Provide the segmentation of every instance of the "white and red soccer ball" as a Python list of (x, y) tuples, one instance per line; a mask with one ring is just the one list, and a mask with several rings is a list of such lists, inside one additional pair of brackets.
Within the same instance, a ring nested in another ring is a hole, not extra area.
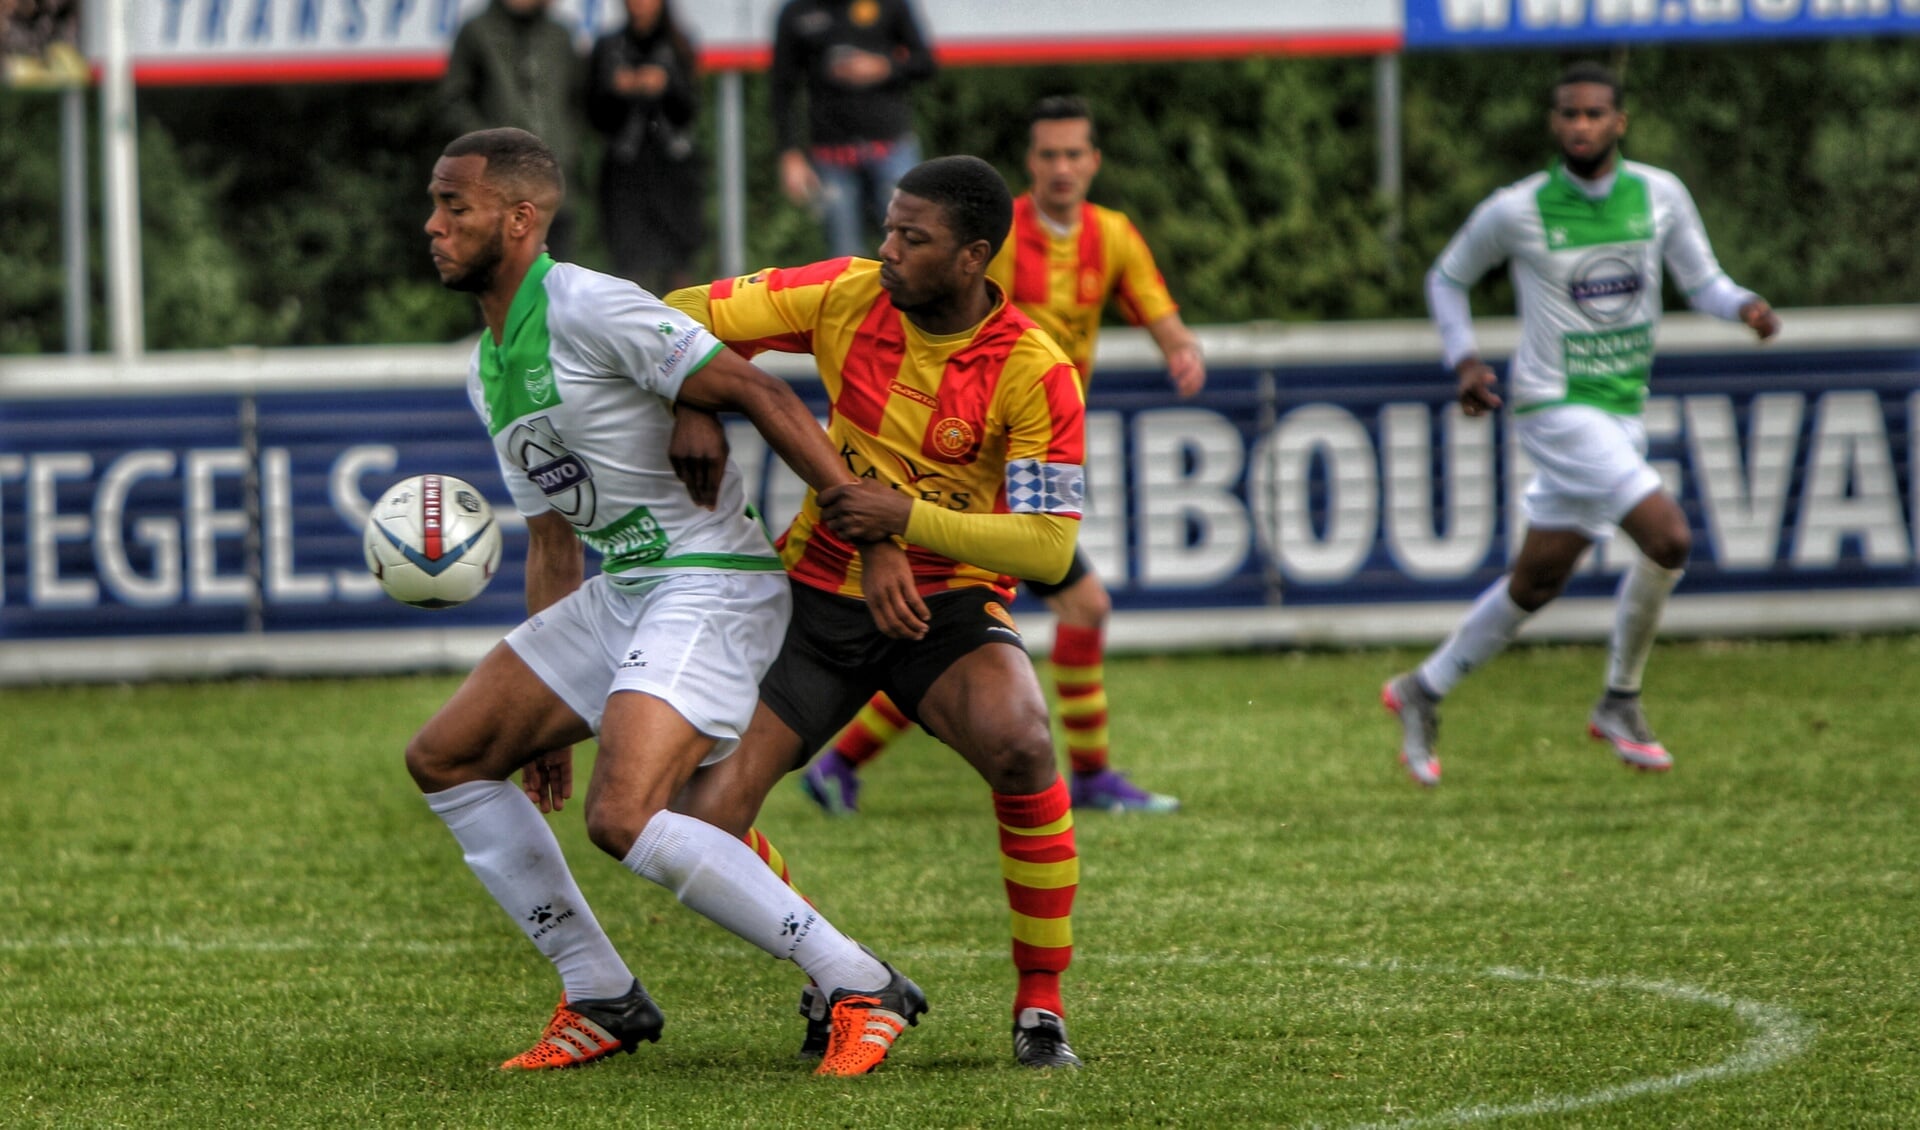
[(484, 590), (497, 570), (503, 546), (500, 531), (489, 504), (474, 486), (452, 476), (429, 474), (407, 478), (386, 491), (371, 509), (362, 538), (366, 564), (388, 594), (403, 603), (426, 608), (452, 607), (474, 599)]

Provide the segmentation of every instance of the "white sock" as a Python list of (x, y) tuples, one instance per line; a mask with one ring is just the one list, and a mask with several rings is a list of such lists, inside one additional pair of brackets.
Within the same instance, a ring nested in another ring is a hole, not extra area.
[(778, 958), (792, 959), (828, 994), (840, 988), (873, 989), (884, 987), (890, 978), (884, 966), (843, 935), (774, 874), (744, 842), (703, 821), (663, 810), (650, 819), (623, 862), (632, 872), (668, 888), (686, 906)]
[(443, 819), (464, 851), (466, 862), (493, 897), (558, 969), (566, 995), (572, 1000), (613, 998), (628, 992), (635, 978), (602, 930), (571, 875), (555, 836), (533, 803), (510, 781), (473, 781), (425, 796), (429, 808)]
[(1480, 595), (1468, 613), (1447, 638), (1419, 668), (1418, 675), (1425, 687), (1437, 697), (1443, 697), (1467, 674), (1505, 649), (1521, 625), (1531, 614), (1514, 603), (1509, 593), (1509, 577), (1504, 575)]
[(1654, 642), (1659, 622), (1669, 595), (1684, 574), (1684, 569), (1669, 570), (1659, 566), (1643, 556), (1638, 556), (1618, 587), (1613, 633), (1611, 637), (1607, 689), (1628, 693), (1639, 692), (1643, 673)]

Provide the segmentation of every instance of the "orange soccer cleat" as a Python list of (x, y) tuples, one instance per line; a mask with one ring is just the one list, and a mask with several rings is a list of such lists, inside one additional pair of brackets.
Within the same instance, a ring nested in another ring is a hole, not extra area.
[(840, 989), (832, 994), (830, 1013), (831, 1032), (825, 1054), (815, 1074), (847, 1077), (873, 1071), (886, 1057), (899, 1035), (909, 1026), (916, 1025), (929, 1006), (919, 986), (888, 966), (890, 979), (886, 987), (871, 991)]
[(617, 998), (570, 1002), (563, 996), (537, 1045), (499, 1065), (503, 1071), (564, 1069), (595, 1062), (615, 1053), (631, 1053), (640, 1041), (657, 1042), (664, 1027), (664, 1017), (637, 980), (627, 994)]

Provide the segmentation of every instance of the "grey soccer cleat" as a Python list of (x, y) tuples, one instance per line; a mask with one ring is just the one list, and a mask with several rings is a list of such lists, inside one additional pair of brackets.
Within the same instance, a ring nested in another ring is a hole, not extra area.
[(1638, 694), (1622, 695), (1607, 692), (1596, 704), (1590, 716), (1588, 730), (1591, 737), (1609, 742), (1623, 763), (1645, 771), (1661, 772), (1671, 769), (1673, 763), (1671, 755), (1653, 734), (1642, 712)]
[(1063, 1017), (1048, 1010), (1030, 1007), (1021, 1010), (1012, 1030), (1015, 1057), (1022, 1065), (1035, 1068), (1079, 1068), (1082, 1062), (1069, 1045)]
[(1391, 679), (1381, 689), (1381, 700), (1384, 707), (1398, 716), (1403, 728), (1400, 760), (1414, 780), (1426, 787), (1437, 786), (1441, 778), (1441, 764), (1435, 747), (1439, 722), (1439, 699), (1429, 693), (1414, 672), (1406, 672)]

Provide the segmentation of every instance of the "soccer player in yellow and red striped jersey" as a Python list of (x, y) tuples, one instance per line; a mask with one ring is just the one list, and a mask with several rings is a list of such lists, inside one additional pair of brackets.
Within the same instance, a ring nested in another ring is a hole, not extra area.
[[(1015, 201), (1012, 231), (989, 267), (989, 277), (1073, 359), (1084, 389), (1089, 379), (1101, 315), (1110, 298), (1131, 323), (1145, 326), (1164, 355), (1172, 384), (1182, 397), (1194, 395), (1205, 385), (1205, 367), (1196, 339), (1184, 323), (1144, 240), (1125, 214), (1090, 203), (1086, 196), (1102, 162), (1090, 108), (1077, 97), (1050, 97), (1039, 102), (1030, 113), (1030, 145), (1026, 160), (1033, 188)], [(1109, 594), (1082, 554), (1076, 553), (1073, 566), (1059, 582), (1028, 579), (1027, 590), (1047, 601), (1057, 623), (1050, 664), (1071, 768), (1073, 805), (1115, 811), (1172, 812), (1178, 799), (1141, 788), (1109, 764), (1107, 699), (1104, 687), (1104, 633), (1111, 606)], [(876, 695), (800, 778), (805, 792), (831, 814), (857, 809), (858, 770), (911, 724), (891, 701)]]
[[(1015, 1058), (1034, 1068), (1078, 1065), (1066, 1037), (1059, 980), (1073, 952), (1070, 913), (1079, 873), (1069, 792), (1055, 764), (1044, 697), (1007, 605), (1018, 577), (1060, 578), (1069, 568), (1083, 503), (1084, 407), (1076, 371), (1061, 349), (988, 280), (987, 267), (1011, 223), (1012, 198), (997, 171), (975, 157), (949, 157), (921, 163), (902, 178), (889, 206), (879, 261), (845, 258), (679, 290), (666, 299), (742, 353), (770, 349), (812, 353), (832, 403), (828, 431), (857, 483), (809, 496), (779, 545), (794, 584), (795, 613), (779, 655), (761, 685), (759, 710), (734, 756), (715, 766), (675, 802), (680, 810), (744, 835), (772, 785), (823, 745), (877, 689), (969, 761), (989, 784), (999, 826), (1000, 866), (1009, 900), (1018, 983), (1013, 1005)], [(906, 553), (866, 556), (860, 546), (891, 539)]]

